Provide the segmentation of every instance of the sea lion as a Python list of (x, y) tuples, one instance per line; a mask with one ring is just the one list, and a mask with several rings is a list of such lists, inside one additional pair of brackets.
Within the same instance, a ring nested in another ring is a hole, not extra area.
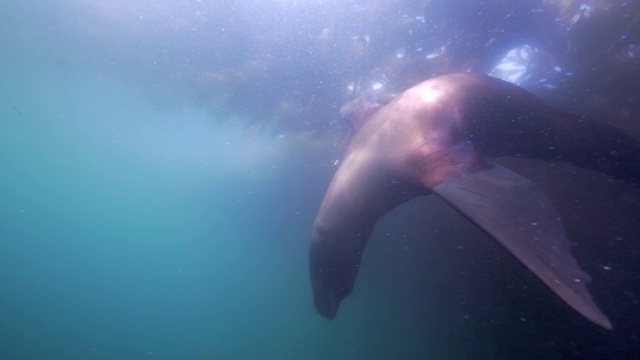
[(511, 156), (563, 160), (587, 169), (599, 171), (636, 184), (640, 176), (640, 142), (612, 126), (554, 109), (516, 85), (485, 75), (461, 72), (431, 79), (409, 89), (384, 106), (363, 105), (360, 100), (342, 110), (356, 131), (324, 198), (313, 227), (309, 258), (311, 281), (315, 305), (320, 314), (330, 319), (335, 317), (341, 301), (351, 293), (359, 268), (363, 251), (377, 220), (397, 206), (415, 197), (434, 193), (442, 198), (501, 244), (571, 307), (596, 324), (611, 330), (611, 322), (594, 302), (586, 287), (590, 280), (571, 253), (560, 216), (550, 201), (536, 184), (488, 158), (500, 156)]

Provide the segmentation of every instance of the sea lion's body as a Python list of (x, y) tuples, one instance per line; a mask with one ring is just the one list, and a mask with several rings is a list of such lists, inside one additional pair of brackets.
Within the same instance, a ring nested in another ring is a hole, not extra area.
[[(571, 255), (559, 216), (551, 203), (534, 183), (486, 159), (498, 156), (517, 156), (544, 159), (561, 159), (591, 170), (601, 171), (625, 180), (635, 181), (639, 178), (640, 146), (637, 141), (615, 128), (555, 110), (517, 86), (488, 76), (465, 73), (438, 77), (414, 86), (374, 113), (365, 121), (354, 121), (359, 126), (331, 183), (314, 224), (310, 254), (310, 269), (316, 307), (325, 317), (334, 318), (340, 302), (352, 291), (364, 248), (377, 220), (395, 207), (417, 196), (436, 193), (496, 239), (571, 306), (588, 318), (602, 326), (611, 328), (609, 321), (594, 303), (585, 286), (590, 280)], [(629, 170), (629, 164), (637, 165)]]

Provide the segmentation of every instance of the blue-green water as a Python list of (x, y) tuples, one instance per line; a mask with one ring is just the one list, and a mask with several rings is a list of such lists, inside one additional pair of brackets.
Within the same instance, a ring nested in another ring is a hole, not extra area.
[(0, 272), (1, 294), (0, 358), (5, 359), (196, 359), (209, 356), (221, 359), (260, 359), (401, 358), (428, 345), (428, 339), (416, 341), (424, 325), (402, 323), (415, 315), (401, 309), (399, 317), (381, 316), (380, 309), (389, 311), (390, 306), (373, 302), (360, 310), (347, 301), (342, 318), (330, 323), (315, 313), (307, 273), (308, 232), (331, 171), (330, 162), (326, 166), (303, 164), (296, 173), (279, 152), (294, 151), (279, 138), (248, 134), (234, 124), (211, 125), (211, 114), (192, 108), (168, 108), (155, 104), (140, 91), (82, 69), (6, 60), (2, 67), (0, 142)]
[[(255, 167), (266, 160), (259, 158), (270, 144), (256, 145), (255, 153), (232, 157), (233, 153), (245, 151), (237, 129), (206, 128), (206, 114), (182, 109), (162, 110), (132, 90), (82, 71), (16, 63), (3, 65), (2, 98), (16, 105), (3, 101), (1, 131), (1, 260), (3, 325), (0, 351), (5, 359), (66, 358), (143, 358), (150, 352), (162, 358), (198, 358), (202, 349), (224, 357), (258, 354), (277, 359), (276, 350), (284, 343), (303, 342), (307, 334), (292, 327), (281, 327), (276, 334), (268, 329), (285, 310), (288, 318), (307, 318), (304, 327), (313, 328), (306, 273), (290, 271), (297, 267), (303, 269), (307, 216), (285, 232), (268, 225), (271, 209), (257, 209), (261, 201), (277, 200), (264, 194), (270, 186)], [(279, 233), (278, 240), (268, 241), (256, 237), (272, 237)], [(289, 284), (298, 284), (297, 291), (289, 291)]]

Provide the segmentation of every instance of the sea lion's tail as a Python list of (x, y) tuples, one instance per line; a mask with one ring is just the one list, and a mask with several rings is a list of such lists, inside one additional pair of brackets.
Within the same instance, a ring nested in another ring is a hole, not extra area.
[(627, 133), (611, 125), (585, 117), (570, 114), (563, 118), (552, 132), (555, 139), (555, 148), (550, 150), (548, 155), (558, 160), (571, 163), (582, 168), (606, 174), (640, 187), (640, 141)]
[[(560, 161), (573, 164), (579, 167), (609, 175), (640, 187), (640, 141), (622, 130), (602, 121), (558, 110), (548, 105), (527, 91), (515, 85), (496, 79), (490, 79), (493, 83), (486, 95), (480, 95), (476, 104), (481, 105), (470, 109), (478, 121), (470, 122), (466, 128), (472, 141), (481, 152), (489, 156), (511, 156)], [(484, 109), (482, 102), (487, 100), (482, 96), (488, 96), (500, 105), (488, 110), (480, 111), (475, 109)]]

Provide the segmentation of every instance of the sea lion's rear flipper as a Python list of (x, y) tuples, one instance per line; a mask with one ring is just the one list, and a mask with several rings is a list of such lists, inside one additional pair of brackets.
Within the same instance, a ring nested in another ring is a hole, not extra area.
[(462, 175), (446, 181), (434, 187), (433, 191), (493, 237), (535, 274), (561, 298), (576, 310), (590, 320), (610, 330), (612, 324), (594, 302), (586, 287), (591, 278), (578, 265), (576, 260), (571, 254), (569, 241), (565, 235), (562, 222), (557, 211), (539, 187), (525, 178), (497, 164), (493, 164), (490, 168)]

